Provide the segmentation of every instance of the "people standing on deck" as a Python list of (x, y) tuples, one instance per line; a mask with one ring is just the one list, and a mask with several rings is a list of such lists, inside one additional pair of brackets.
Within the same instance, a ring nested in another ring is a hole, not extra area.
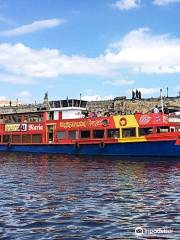
[(136, 99), (139, 99), (139, 92), (136, 88)]
[(154, 110), (153, 108), (153, 113), (159, 113), (159, 110), (157, 105), (156, 104)]
[(136, 88), (136, 91), (132, 90), (132, 100), (137, 99), (141, 100), (141, 91), (138, 91)]
[(135, 99), (135, 92), (136, 91), (132, 90), (132, 99)]

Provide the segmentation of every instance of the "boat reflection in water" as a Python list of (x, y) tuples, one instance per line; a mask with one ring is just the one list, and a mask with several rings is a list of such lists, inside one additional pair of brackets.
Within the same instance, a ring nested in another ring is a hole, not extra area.
[(107, 157), (83, 157), (60, 155), (36, 154), (0, 154), (0, 161), (0, 239), (88, 239), (138, 239), (134, 232), (136, 227), (142, 227), (145, 229), (165, 228), (171, 230), (171, 233), (161, 234), (149, 234), (149, 237), (163, 237), (166, 239), (178, 239), (178, 214), (179, 210), (178, 205), (179, 196), (178, 192), (179, 184), (179, 170), (180, 166), (177, 160), (167, 159), (165, 161), (161, 159), (157, 160), (151, 159), (146, 160), (130, 159), (122, 159)]

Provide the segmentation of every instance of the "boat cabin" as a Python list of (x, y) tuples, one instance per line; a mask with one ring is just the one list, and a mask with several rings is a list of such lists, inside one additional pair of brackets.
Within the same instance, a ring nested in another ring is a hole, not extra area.
[(86, 110), (87, 101), (80, 100), (74, 99), (68, 99), (64, 100), (54, 101), (49, 101), (48, 107), (41, 106), (36, 109), (32, 111), (32, 106), (29, 111), (25, 111), (21, 110), (21, 109), (17, 111), (13, 109), (2, 109), (0, 116), (0, 143), (15, 143), (19, 144), (20, 143), (24, 144), (35, 143), (54, 143), (56, 126), (61, 120), (70, 119), (79, 119), (84, 117), (82, 112)]
[(129, 142), (165, 140), (172, 139), (179, 137), (180, 126), (173, 122), (168, 122), (168, 116), (161, 113), (157, 114), (149, 113), (150, 114), (121, 115), (106, 117), (107, 116), (99, 117), (85, 117), (82, 112), (86, 110), (86, 101), (71, 99), (56, 101), (49, 101), (49, 107), (44, 109), (40, 108), (41, 109), (32, 112), (4, 113), (0, 114), (0, 143), (5, 144), (9, 143), (16, 144), (71, 144), (78, 143), (82, 144), (89, 143), (93, 144), (103, 142), (107, 143), (116, 142)]

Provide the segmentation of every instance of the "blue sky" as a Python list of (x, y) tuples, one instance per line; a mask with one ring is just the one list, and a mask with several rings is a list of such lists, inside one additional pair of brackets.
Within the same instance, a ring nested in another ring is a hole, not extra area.
[(159, 96), (159, 89), (163, 88), (165, 96), (167, 86), (170, 96), (177, 96), (180, 90), (180, 32), (179, 28), (180, 10), (180, 0), (63, 0), (0, 0), (0, 82), (1, 86), (0, 99), (20, 99), (25, 102), (42, 101), (44, 93), (48, 91), (50, 99), (79, 98), (80, 92), (85, 99), (92, 100), (112, 98), (118, 96), (124, 96), (131, 97), (131, 89), (140, 89), (143, 97)]

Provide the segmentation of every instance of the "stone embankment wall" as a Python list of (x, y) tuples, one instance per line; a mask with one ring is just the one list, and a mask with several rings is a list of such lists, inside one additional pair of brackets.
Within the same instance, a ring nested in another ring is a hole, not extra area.
[[(111, 111), (128, 113), (132, 113), (139, 112), (146, 113), (150, 111), (152, 111), (156, 104), (160, 109), (161, 107), (161, 102), (160, 98), (154, 98), (140, 99), (142, 100), (136, 99), (127, 99), (124, 97), (118, 97), (113, 100), (98, 101), (94, 101), (88, 102), (87, 107), (88, 110), (94, 112), (100, 111), (103, 112)], [(165, 98), (166, 97), (163, 98), (164, 108), (168, 108), (170, 110), (179, 110), (180, 112), (180, 97), (171, 97)]]

